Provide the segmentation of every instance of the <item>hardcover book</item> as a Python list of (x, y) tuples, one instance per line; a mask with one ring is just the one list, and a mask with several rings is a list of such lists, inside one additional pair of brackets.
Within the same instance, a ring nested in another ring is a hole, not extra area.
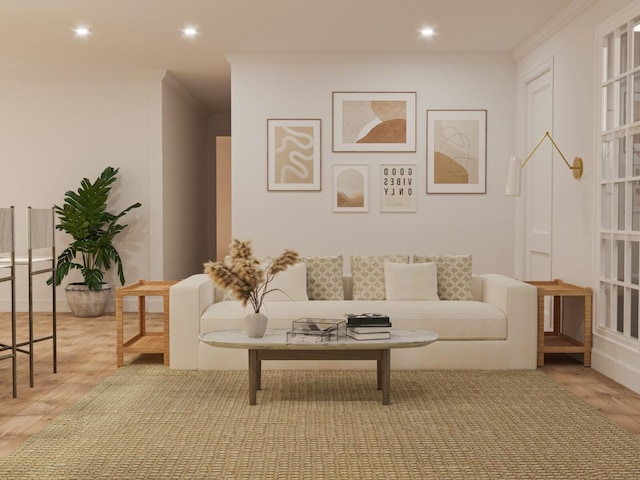
[(377, 340), (390, 339), (390, 332), (361, 333), (355, 332), (350, 329), (347, 330), (347, 335), (352, 338), (358, 340)]
[(389, 317), (385, 315), (379, 314), (368, 313), (360, 314), (354, 314), (350, 313), (344, 315), (347, 320), (347, 326), (379, 326), (390, 327), (391, 323)]

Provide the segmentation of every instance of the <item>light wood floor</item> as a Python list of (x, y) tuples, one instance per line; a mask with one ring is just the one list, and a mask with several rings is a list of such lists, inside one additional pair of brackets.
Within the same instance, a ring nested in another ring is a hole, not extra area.
[[(11, 360), (0, 361), (0, 458), (9, 455), (25, 440), (43, 428), (48, 422), (75, 402), (116, 370), (115, 337), (115, 316), (111, 315), (89, 319), (80, 319), (64, 313), (58, 315), (58, 374), (52, 374), (51, 341), (35, 345), (35, 386), (30, 389), (28, 375), (28, 357), (23, 354), (19, 356), (18, 399), (11, 398)], [(640, 396), (590, 368), (585, 368), (571, 358), (562, 355), (548, 356), (543, 371), (555, 381), (636, 435), (640, 436)], [(36, 317), (36, 335), (44, 335), (50, 322), (50, 315), (39, 313)], [(8, 338), (10, 314), (0, 312), (0, 342)], [(18, 316), (19, 340), (27, 340), (27, 315), (21, 312)], [(161, 320), (159, 315), (152, 314), (147, 317), (151, 329), (160, 329)], [(147, 355), (141, 360), (161, 364), (163, 355)], [(128, 324), (134, 326), (136, 314), (128, 314)]]

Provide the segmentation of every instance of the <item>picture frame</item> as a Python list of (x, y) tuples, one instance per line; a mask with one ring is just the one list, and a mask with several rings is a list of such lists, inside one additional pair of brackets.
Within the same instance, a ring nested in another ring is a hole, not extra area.
[(487, 123), (487, 110), (427, 110), (427, 180), (426, 193), (486, 194)]
[(333, 106), (333, 137), (332, 146), (333, 152), (416, 152), (416, 92), (333, 92), (332, 96)]
[(417, 203), (416, 164), (380, 164), (380, 212), (415, 212)]
[(368, 165), (333, 165), (333, 212), (367, 212), (369, 201), (368, 174)]
[(321, 191), (321, 119), (267, 119), (267, 191)]

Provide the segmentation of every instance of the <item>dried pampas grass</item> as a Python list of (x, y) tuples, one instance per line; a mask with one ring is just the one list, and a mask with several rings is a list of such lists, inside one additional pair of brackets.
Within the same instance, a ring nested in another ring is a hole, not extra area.
[(218, 287), (232, 291), (236, 299), (241, 301), (244, 307), (250, 303), (255, 313), (259, 313), (266, 295), (275, 289), (268, 289), (269, 283), (277, 273), (281, 272), (298, 262), (299, 256), (297, 252), (287, 249), (277, 257), (264, 269), (259, 261), (255, 258), (250, 240), (242, 241), (235, 238), (230, 246), (230, 262), (227, 264), (221, 261), (204, 263), (204, 270)]

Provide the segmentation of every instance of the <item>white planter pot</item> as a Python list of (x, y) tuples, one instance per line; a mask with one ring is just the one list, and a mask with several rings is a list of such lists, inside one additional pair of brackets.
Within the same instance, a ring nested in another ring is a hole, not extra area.
[(78, 317), (92, 317), (101, 316), (105, 313), (111, 294), (111, 286), (104, 283), (102, 289), (97, 291), (91, 290), (83, 283), (70, 283), (65, 289), (67, 301), (70, 308), (74, 315)]
[(261, 313), (252, 313), (245, 316), (244, 321), (245, 331), (248, 337), (253, 338), (259, 338), (263, 336), (267, 328), (268, 319), (267, 316)]

